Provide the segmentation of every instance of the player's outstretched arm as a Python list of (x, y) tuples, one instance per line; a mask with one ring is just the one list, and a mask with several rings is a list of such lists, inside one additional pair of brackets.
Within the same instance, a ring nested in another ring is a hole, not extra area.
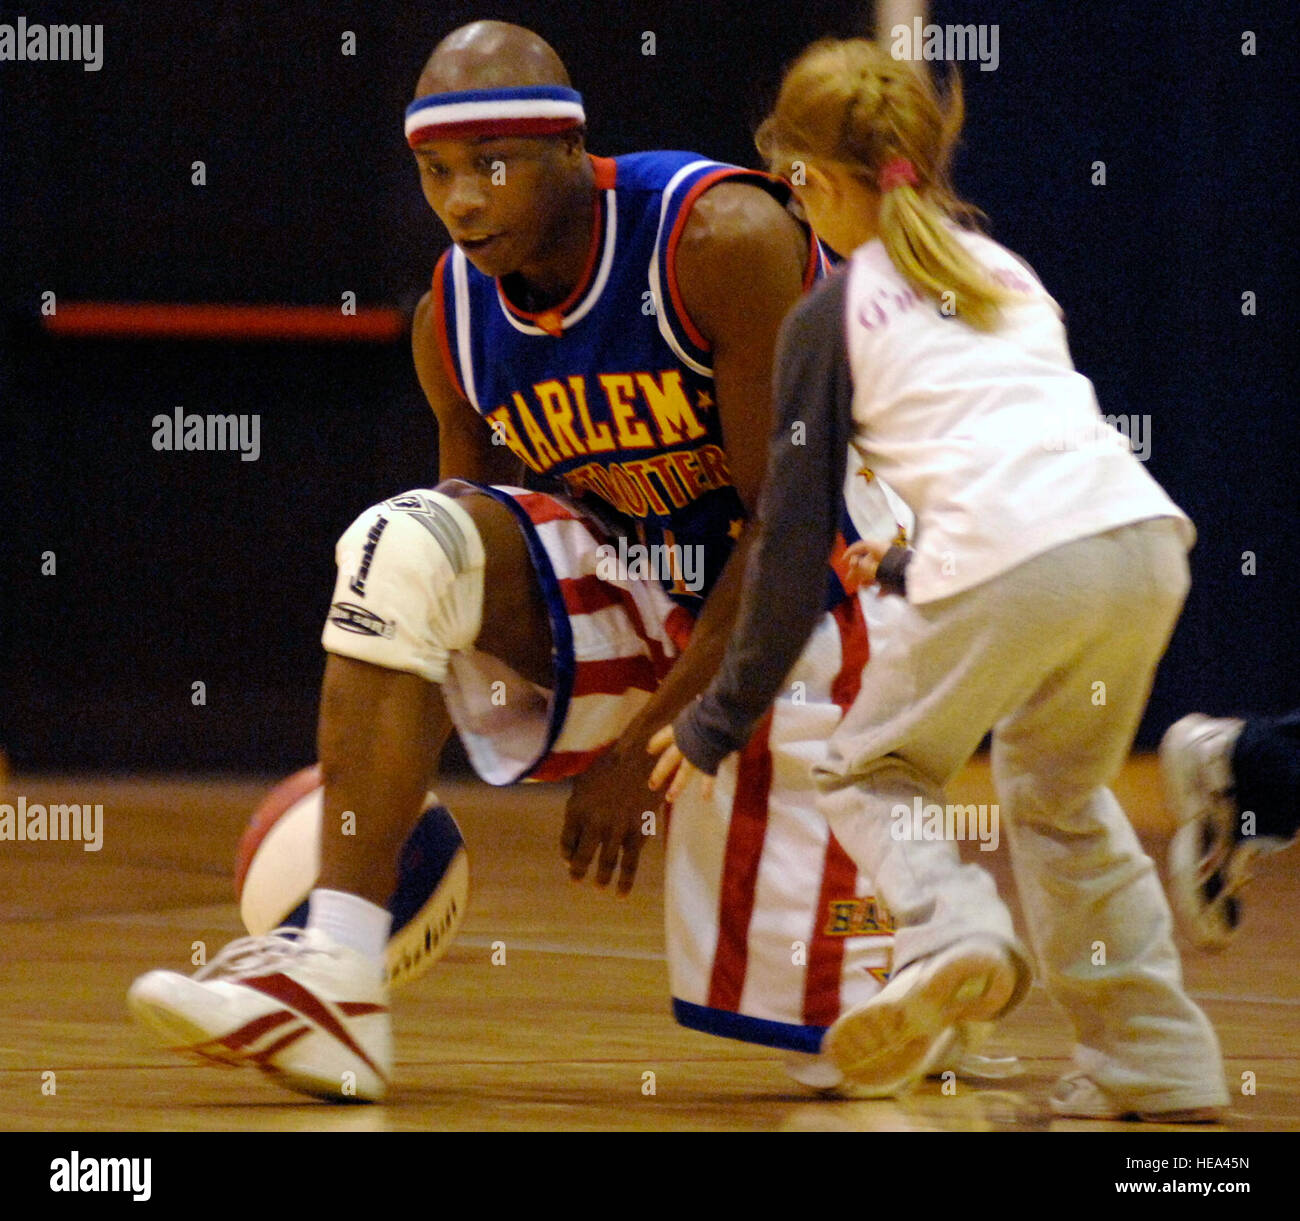
[(412, 331), (412, 348), (417, 377), (438, 421), (440, 479), (459, 478), (485, 483), (518, 484), (522, 481), (523, 463), (504, 445), (494, 444), (490, 427), (459, 392), (447, 372), (438, 343), (431, 294), (427, 291), (415, 309)]
[(771, 392), (774, 352), (782, 321), (802, 295), (809, 240), (806, 232), (772, 195), (751, 184), (723, 182), (706, 192), (694, 206), (677, 250), (677, 278), (685, 310), (712, 347), (716, 399), (731, 478), (751, 516), (700, 615), (688, 646), (665, 681), (616, 744), (594, 767), (576, 780), (568, 806), (561, 847), (575, 879), (584, 878), (598, 851), (596, 883), (607, 885), (619, 865), (619, 892), (626, 893), (632, 885), (641, 845), (641, 816), (647, 804), (647, 784), (654, 761), (646, 752), (648, 737), (704, 689), (716, 670), (738, 613), (746, 559), (755, 535), (754, 516), (766, 467), (772, 417)]

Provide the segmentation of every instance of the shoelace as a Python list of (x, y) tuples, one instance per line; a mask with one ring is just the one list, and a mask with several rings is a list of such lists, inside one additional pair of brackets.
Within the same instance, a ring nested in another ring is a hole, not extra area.
[(254, 974), (275, 968), (287, 961), (299, 958), (306, 954), (328, 952), (306, 942), (307, 930), (290, 926), (279, 928), (264, 936), (251, 936), (238, 939), (225, 946), (217, 956), (194, 973), (193, 978), (199, 980), (218, 975), (239, 976)]

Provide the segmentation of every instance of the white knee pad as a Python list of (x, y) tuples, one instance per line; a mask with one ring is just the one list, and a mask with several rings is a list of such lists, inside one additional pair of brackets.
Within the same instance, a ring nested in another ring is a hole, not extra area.
[(481, 630), (485, 557), (481, 538), (471, 516), (452, 498), (435, 490), (418, 489), (380, 503), (361, 514), (341, 537), (336, 548), (338, 577), (322, 640), (327, 651), (443, 683), (450, 653), (472, 646)]

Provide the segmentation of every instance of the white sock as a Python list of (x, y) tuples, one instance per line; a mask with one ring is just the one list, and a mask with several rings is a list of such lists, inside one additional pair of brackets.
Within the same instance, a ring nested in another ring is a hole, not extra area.
[(307, 928), (324, 932), (337, 942), (355, 950), (382, 967), (391, 928), (391, 914), (386, 910), (354, 894), (317, 887), (310, 892)]

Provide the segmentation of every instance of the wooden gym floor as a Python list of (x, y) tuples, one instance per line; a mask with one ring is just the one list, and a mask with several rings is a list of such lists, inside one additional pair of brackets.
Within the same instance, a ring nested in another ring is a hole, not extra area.
[[(103, 850), (87, 854), (79, 844), (0, 844), (0, 1129), (15, 1131), (687, 1130), (884, 1131), (923, 1130), (1145, 1130), (1152, 1126), (1053, 1120), (1045, 1103), (1053, 1080), (1068, 1067), (1068, 1028), (1038, 987), (1000, 1029), (998, 1047), (1021, 1056), (1023, 1076), (983, 1087), (961, 1083), (953, 1096), (929, 1081), (898, 1102), (835, 1102), (818, 1099), (784, 1077), (777, 1052), (679, 1029), (670, 1018), (663, 956), (661, 847), (651, 842), (634, 892), (627, 900), (568, 882), (557, 848), (564, 788), (495, 790), (466, 780), (439, 789), (466, 834), (472, 869), (470, 909), (460, 937), (433, 972), (395, 994), (397, 1061), (395, 1090), (382, 1107), (337, 1107), (285, 1093), (253, 1072), (192, 1065), (153, 1046), (128, 1018), (123, 995), (134, 976), (157, 965), (189, 970), (192, 942), (204, 940), (209, 954), (242, 931), (230, 888), (230, 862), (243, 825), (270, 781), (17, 776), (10, 780), (8, 801), (103, 803)], [(1219, 956), (1185, 951), (1188, 986), (1219, 1029), (1234, 1103), (1224, 1128), (1239, 1131), (1300, 1129), (1300, 852), (1277, 857), (1247, 892), (1247, 927), (1236, 944)], [(1152, 758), (1135, 758), (1121, 779), (1118, 794), (1162, 868), (1168, 827)], [(977, 760), (953, 788), (953, 801), (992, 801), (986, 767)], [(1004, 847), (991, 860), (1004, 894), (1013, 895)], [(491, 965), (491, 945), (506, 942), (506, 964)], [(655, 1093), (642, 1092), (651, 1071)]]

